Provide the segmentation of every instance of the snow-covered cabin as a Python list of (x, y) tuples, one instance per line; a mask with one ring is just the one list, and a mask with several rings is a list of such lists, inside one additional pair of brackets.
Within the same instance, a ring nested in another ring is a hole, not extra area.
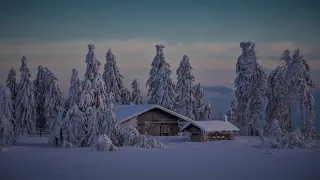
[(226, 120), (211, 120), (207, 121), (191, 121), (187, 123), (186, 124), (186, 125), (182, 127), (180, 131), (188, 132), (190, 135), (190, 140), (193, 141), (204, 141), (225, 140), (233, 140), (235, 132), (240, 130), (236, 127), (236, 126)]
[(129, 125), (136, 128), (142, 134), (147, 134), (153, 136), (174, 136), (178, 135), (180, 129), (179, 126), (181, 122), (186, 123), (192, 121), (192, 120), (182, 115), (177, 113), (158, 105), (145, 104), (141, 105), (116, 105), (115, 108), (116, 119), (119, 124), (124, 124)]

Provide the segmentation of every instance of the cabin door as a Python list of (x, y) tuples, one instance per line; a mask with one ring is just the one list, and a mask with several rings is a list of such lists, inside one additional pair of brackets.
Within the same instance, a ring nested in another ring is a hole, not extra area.
[(160, 136), (169, 136), (169, 128), (168, 124), (161, 124), (160, 127)]
[(196, 141), (197, 142), (201, 141), (201, 134), (199, 133), (192, 133), (191, 136), (191, 141)]

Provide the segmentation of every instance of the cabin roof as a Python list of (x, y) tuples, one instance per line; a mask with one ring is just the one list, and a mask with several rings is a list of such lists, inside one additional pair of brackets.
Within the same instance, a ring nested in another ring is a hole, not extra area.
[(228, 121), (216, 120), (211, 120), (207, 121), (192, 121), (188, 122), (185, 126), (182, 127), (180, 131), (182, 131), (191, 126), (193, 126), (197, 127), (201, 130), (205, 132), (209, 132), (226, 131), (239, 131), (239, 128), (238, 128), (234, 125)]
[(158, 105), (148, 104), (145, 104), (141, 105), (116, 105), (115, 108), (115, 112), (116, 118), (118, 123), (122, 123), (132, 118), (140, 115), (153, 109), (159, 109), (170, 114), (179, 118), (186, 121), (192, 121), (192, 120), (182, 115), (177, 113)]

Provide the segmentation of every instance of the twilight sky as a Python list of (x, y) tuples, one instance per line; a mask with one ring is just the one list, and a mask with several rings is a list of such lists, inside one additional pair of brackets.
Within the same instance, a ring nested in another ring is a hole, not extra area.
[[(277, 65), (277, 61), (285, 49), (291, 49), (300, 48), (311, 66), (313, 78), (318, 89), (320, 85), (320, 77), (315, 77), (320, 71), (320, 11), (320, 3), (316, 1), (274, 0), (263, 1), (257, 0), (199, 0), (195, 1), (185, 0), (136, 0), (126, 1), (122, 0), (86, 1), (81, 0), (67, 1), (57, 0), (53, 1), (33, 0), (24, 1), (10, 0), (0, 1), (0, 83), (5, 82), (7, 74), (12, 66), (19, 71), (22, 55), (27, 56), (33, 79), (38, 65), (43, 65), (52, 69), (59, 79), (62, 91), (67, 93), (72, 68), (78, 68), (82, 76), (84, 74), (85, 64), (85, 56), (87, 52), (87, 44), (95, 42), (97, 57), (105, 65), (105, 54), (110, 47), (117, 57), (117, 62), (121, 72), (124, 76), (125, 85), (129, 86), (133, 79), (139, 79), (143, 92), (145, 92), (144, 86), (149, 74), (151, 62), (155, 54), (155, 45), (161, 43), (165, 45), (164, 52), (173, 72), (173, 78), (175, 78), (175, 71), (184, 54), (190, 57), (196, 79), (205, 85), (223, 85), (231, 87), (235, 76), (235, 63), (240, 53), (239, 42), (251, 40), (256, 43), (257, 54), (260, 58), (263, 66), (268, 69), (272, 69)], [(103, 65), (99, 70), (103, 71)]]

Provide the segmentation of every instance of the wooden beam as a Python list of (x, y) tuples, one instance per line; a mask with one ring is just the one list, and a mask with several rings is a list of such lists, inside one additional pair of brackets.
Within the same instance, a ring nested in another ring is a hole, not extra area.
[(152, 122), (152, 121), (148, 123), (153, 124), (179, 124), (176, 122), (168, 121), (164, 121), (160, 122), (162, 121), (158, 122)]

